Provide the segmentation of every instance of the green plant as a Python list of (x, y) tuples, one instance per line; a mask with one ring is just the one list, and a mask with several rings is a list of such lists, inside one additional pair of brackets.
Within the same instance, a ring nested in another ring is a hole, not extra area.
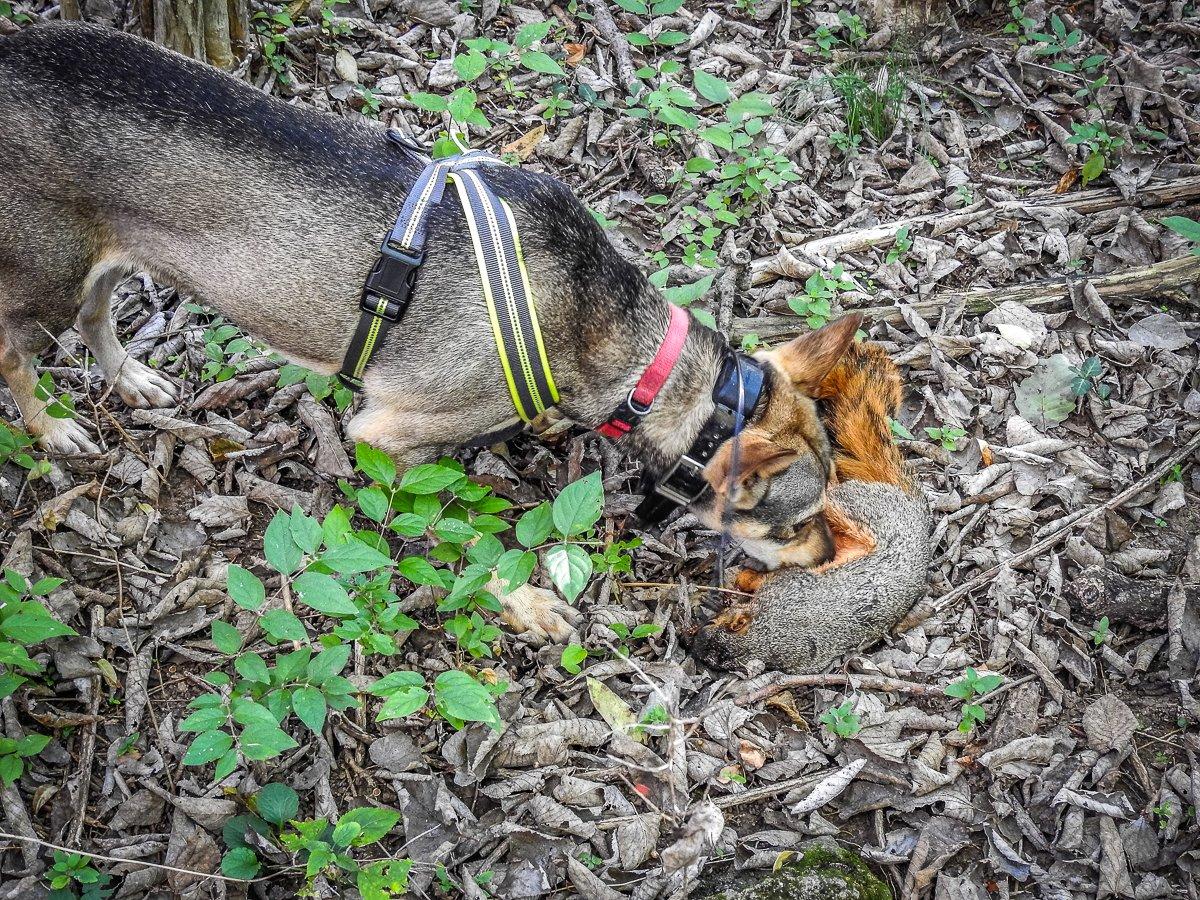
[(343, 385), (336, 375), (326, 375), (314, 372), (297, 365), (288, 363), (281, 366), (276, 384), (276, 388), (283, 388), (303, 381), (311, 395), (319, 401), (330, 397), (340, 413), (347, 408), (353, 399), (353, 393)]
[(587, 658), (590, 652), (585, 648), (576, 644), (571, 644), (563, 649), (560, 658), (560, 664), (564, 670), (572, 674), (579, 674), (581, 670), (581, 665)]
[(913, 244), (910, 234), (911, 226), (903, 226), (897, 231), (892, 248), (888, 251), (885, 261), (889, 264), (896, 262), (904, 258), (907, 253), (911, 251)]
[(1182, 464), (1176, 463), (1162, 480), (1163, 485), (1174, 482), (1182, 482), (1183, 478), (1183, 469)]
[(948, 685), (944, 690), (945, 694), (963, 701), (959, 731), (967, 734), (986, 720), (986, 713), (981, 704), (970, 701), (981, 698), (993, 691), (1003, 683), (1003, 676), (996, 674), (980, 675), (974, 668), (968, 667), (963, 678)]
[(318, 12), (319, 22), (322, 32), (329, 36), (338, 36), (346, 34), (351, 30), (347, 22), (338, 21), (335, 10), (336, 6), (345, 4), (349, 0), (321, 0), (321, 4)]
[(290, 81), (290, 61), (285, 49), (289, 41), (286, 31), (294, 26), (293, 18), (285, 11), (270, 13), (261, 10), (253, 13), (251, 19), (256, 35), (259, 40), (259, 49), (268, 67), (275, 72), (280, 81), (286, 83)]
[(452, 130), (435, 141), (432, 151), (434, 157), (439, 158), (459, 152), (461, 146), (467, 146), (467, 126), (473, 125), (482, 130), (490, 129), (490, 124), (483, 112), (477, 107), (478, 97), (475, 91), (468, 87), (460, 87), (447, 96), (418, 92), (409, 95), (408, 99), (420, 109), (437, 113), (448, 112), (452, 123)]
[(1162, 224), (1169, 229), (1190, 241), (1193, 245), (1191, 251), (1192, 255), (1200, 256), (1200, 222), (1181, 216), (1172, 216), (1162, 219)]
[(19, 25), (31, 24), (33, 20), (31, 16), (18, 10), (9, 0), (0, 0), (0, 18), (7, 18)]
[(1096, 624), (1090, 635), (1094, 645), (1098, 647), (1104, 644), (1109, 637), (1110, 632), (1109, 625), (1109, 620), (1107, 616), (1103, 616)]
[(486, 37), (468, 39), (463, 42), (468, 51), (454, 56), (453, 65), (459, 77), (468, 82), (474, 81), (490, 70), (497, 74), (505, 83), (506, 90), (512, 86), (508, 76), (518, 64), (529, 71), (561, 77), (566, 74), (557, 60), (542, 51), (532, 49), (534, 45), (546, 38), (553, 24), (547, 20), (523, 25), (514, 36), (512, 44)]
[(1072, 136), (1067, 139), (1067, 144), (1079, 146), (1087, 153), (1087, 157), (1081, 169), (1082, 186), (1085, 187), (1105, 171), (1111, 153), (1125, 144), (1125, 139), (1109, 135), (1103, 123), (1072, 123)]
[(960, 184), (955, 189), (957, 195), (960, 199), (965, 207), (974, 203), (974, 194), (970, 185), (966, 184)]
[(293, 854), (304, 869), (307, 889), (311, 890), (314, 879), (322, 875), (335, 883), (341, 883), (351, 876), (363, 900), (382, 900), (403, 895), (407, 888), (412, 861), (408, 859), (389, 859), (361, 862), (355, 858), (356, 851), (378, 842), (390, 832), (401, 816), (396, 810), (380, 807), (360, 807), (349, 810), (334, 822), (326, 818), (299, 820), (299, 798), (295, 791), (283, 784), (267, 784), (259, 790), (250, 803), (251, 812), (234, 817), (223, 827), (223, 836), (227, 849), (221, 861), (221, 872), (231, 878), (249, 880), (258, 876), (263, 866), (256, 849), (267, 844)]
[(839, 706), (830, 708), (820, 715), (819, 721), (829, 732), (844, 739), (855, 737), (861, 730), (861, 717), (854, 712), (854, 703), (853, 699), (848, 699)]
[(1093, 356), (1084, 360), (1079, 367), (1073, 367), (1069, 370), (1073, 376), (1071, 383), (1071, 392), (1076, 397), (1083, 397), (1090, 391), (1094, 389), (1101, 400), (1107, 399), (1111, 392), (1111, 386), (1099, 381), (1103, 371), (1099, 357)]
[(48, 900), (67, 900), (72, 897), (81, 900), (104, 900), (112, 895), (116, 889), (106, 887), (111, 880), (111, 876), (101, 873), (90, 864), (90, 858), (82, 854), (65, 852), (60, 850), (55, 850), (52, 865), (43, 876), (47, 884), (51, 889), (47, 896)]
[[(4, 569), (0, 578), (0, 700), (10, 696), (33, 676), (40, 674), (44, 667), (29, 656), (29, 648), (51, 638), (76, 635), (76, 631), (55, 619), (39, 599), (48, 595), (64, 582), (58, 578), (45, 578), (31, 584), (19, 573), (11, 569)], [(19, 739), (0, 737), (0, 785), (9, 786), (24, 772), (24, 760), (41, 752), (49, 741), (47, 736), (32, 734)]]
[(661, 632), (661, 626), (650, 623), (640, 624), (631, 629), (620, 621), (606, 625), (618, 637), (619, 641), (615, 654), (623, 658), (630, 654), (630, 642), (648, 638)]
[(1003, 28), (1003, 33), (1017, 36), (1019, 43), (1025, 43), (1037, 25), (1036, 20), (1024, 14), (1024, 4), (1019, 0), (1008, 0), (1010, 20)]
[(894, 437), (906, 440), (915, 440), (915, 436), (900, 422), (897, 420), (889, 418), (889, 430)]
[(1158, 828), (1162, 830), (1168, 827), (1173, 813), (1173, 808), (1169, 803), (1164, 801), (1151, 808), (1151, 812), (1155, 817)]
[[(682, 7), (684, 0), (658, 0), (658, 2), (648, 3), (641, 0), (616, 0), (617, 4), (622, 8), (637, 15), (644, 16), (659, 17), (671, 15)], [(664, 31), (652, 38), (642, 32), (631, 33), (626, 36), (628, 41), (632, 46), (645, 48), (656, 44), (663, 47), (677, 46), (687, 41), (688, 34), (677, 31)]]
[(205, 361), (199, 374), (203, 381), (223, 382), (244, 371), (251, 362), (266, 355), (264, 347), (243, 333), (234, 325), (227, 323), (220, 315), (213, 315), (197, 304), (189, 303), (184, 306), (188, 311), (207, 318), (202, 331)]
[(958, 449), (959, 441), (967, 435), (964, 429), (954, 426), (942, 426), (940, 427), (927, 427), (923, 430), (929, 438), (939, 443), (943, 449), (952, 453)]
[(35, 385), (34, 396), (45, 404), (44, 412), (53, 419), (69, 419), (75, 417), (75, 405), (72, 397), (65, 392), (60, 394), (56, 397), (53, 382), (49, 373), (42, 373)]
[(841, 42), (839, 38), (835, 35), (829, 26), (825, 25), (819, 25), (810, 36), (812, 40), (816, 43), (823, 56), (829, 56), (834, 46)]
[(593, 870), (599, 867), (604, 863), (604, 859), (584, 850), (576, 858), (585, 865), (589, 869)]
[(805, 282), (805, 295), (789, 299), (788, 305), (793, 312), (803, 317), (810, 328), (817, 329), (826, 324), (832, 316), (832, 305), (839, 293), (852, 289), (853, 283), (845, 276), (842, 264), (837, 264), (831, 269), (828, 277), (819, 272), (811, 274)]
[(856, 153), (862, 142), (862, 133), (852, 134), (838, 130), (829, 133), (829, 141), (832, 146), (844, 155), (849, 156)]
[(638, 722), (630, 730), (630, 734), (635, 736), (644, 735), (660, 735), (665, 733), (672, 717), (663, 705), (656, 705), (647, 709)]
[(35, 458), (29, 451), (34, 447), (34, 440), (17, 428), (0, 419), (0, 465), (10, 462), (28, 471), (31, 480), (48, 474), (51, 468), (48, 460)]

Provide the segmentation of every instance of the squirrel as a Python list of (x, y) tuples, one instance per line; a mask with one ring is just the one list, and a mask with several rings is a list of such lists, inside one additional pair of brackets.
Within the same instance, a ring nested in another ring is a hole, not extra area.
[(733, 604), (701, 628), (693, 639), (693, 652), (704, 662), (727, 670), (757, 659), (776, 669), (796, 674), (823, 670), (835, 657), (877, 641), (893, 627), (925, 591), (931, 552), (932, 518), (928, 503), (894, 442), (890, 424), (901, 403), (901, 381), (897, 367), (878, 343), (852, 343), (839, 362), (812, 391), (822, 407), (821, 417), (834, 447), (834, 470), (825, 510), (836, 548), (833, 560), (813, 568), (791, 567), (764, 573), (745, 570), (738, 577), (737, 588), (755, 595), (750, 600)]

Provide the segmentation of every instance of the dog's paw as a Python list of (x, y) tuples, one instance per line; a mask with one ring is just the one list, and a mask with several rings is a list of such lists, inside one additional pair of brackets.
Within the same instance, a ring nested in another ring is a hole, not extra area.
[(505, 595), (503, 583), (497, 578), (493, 578), (487, 589), (500, 599), (503, 608), (500, 615), (501, 620), (513, 633), (520, 634), (536, 643), (565, 643), (570, 640), (580, 616), (579, 612), (551, 591), (526, 584)]
[(164, 375), (144, 364), (131, 358), (127, 358), (115, 377), (113, 387), (125, 404), (133, 408), (146, 409), (170, 407), (177, 402), (177, 390), (174, 384)]
[(97, 454), (102, 451), (81, 424), (72, 419), (55, 419), (43, 415), (37, 438), (38, 444), (50, 453), (66, 455)]

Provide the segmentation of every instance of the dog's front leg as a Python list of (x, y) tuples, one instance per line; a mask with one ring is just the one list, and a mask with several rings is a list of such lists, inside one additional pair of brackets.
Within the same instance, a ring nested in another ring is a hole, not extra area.
[(21, 413), (25, 428), (48, 451), (66, 454), (99, 453), (99, 449), (83, 426), (71, 418), (54, 418), (47, 413), (48, 402), (38, 399), (36, 390), (37, 378), (33, 355), (20, 350), (0, 326), (0, 374), (6, 382)]
[(506, 594), (506, 584), (497, 576), (493, 576), (486, 589), (500, 600), (503, 608), (500, 614), (501, 621), (515, 634), (524, 634), (535, 643), (542, 644), (549, 640), (559, 644), (568, 642), (579, 619), (578, 611), (552, 591), (525, 584)]
[(355, 443), (362, 442), (384, 451), (394, 460), (401, 471), (420, 464), (434, 461), (454, 445), (446, 439), (445, 417), (432, 416), (412, 409), (381, 403), (369, 397), (364, 406), (354, 417), (346, 428), (346, 437)]
[(108, 381), (127, 406), (138, 408), (157, 408), (172, 406), (176, 400), (176, 388), (169, 379), (141, 362), (132, 358), (121, 344), (115, 330), (111, 312), (111, 294), (123, 276), (124, 269), (113, 266), (105, 268), (98, 264), (89, 274), (84, 287), (84, 301), (78, 316), (77, 325), (82, 340), (95, 356)]

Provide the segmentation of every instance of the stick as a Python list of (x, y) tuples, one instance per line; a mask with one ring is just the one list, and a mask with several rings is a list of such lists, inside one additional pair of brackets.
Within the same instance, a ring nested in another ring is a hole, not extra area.
[[(74, 815), (68, 835), (68, 844), (78, 845), (82, 836), (90, 794), (91, 778), (97, 735), (97, 725), (100, 697), (101, 679), (99, 674), (91, 677), (92, 695), (90, 705), (90, 712), (93, 719), (88, 725), (82, 739), (79, 766), (80, 777), (78, 794), (75, 799), (75, 808)], [(104, 612), (99, 604), (93, 603), (89, 610), (93, 638), (103, 623)]]
[(1010, 569), (1034, 558), (1054, 545), (1075, 526), (1089, 523), (1104, 513), (1118, 507), (1153, 483), (1166, 476), (1175, 465), (1200, 448), (1200, 432), (1185, 445), (1171, 454), (1152, 470), (1140, 479), (1102, 504), (1060, 527), (1024, 551), (985, 571), (942, 596), (930, 609), (930, 615), (943, 611), (965, 597), (974, 589), (990, 581), (1005, 568)]
[(751, 265), (752, 284), (757, 286), (782, 277), (804, 278), (813, 273), (806, 270), (802, 257), (811, 256), (831, 262), (838, 255), (890, 243), (901, 228), (932, 223), (935, 236), (993, 214), (1016, 213), (1031, 207), (1048, 208), (1069, 208), (1084, 215), (1124, 206), (1147, 209), (1200, 197), (1200, 176), (1193, 176), (1171, 181), (1157, 182), (1140, 189), (1134, 201), (1128, 201), (1114, 188), (1095, 189), (1069, 194), (1038, 194), (1016, 200), (999, 202), (988, 205), (980, 203), (963, 210), (914, 216), (878, 225), (814, 239), (790, 248), (784, 247), (774, 256), (757, 259)]
[(628, 42), (624, 35), (618, 28), (604, 0), (588, 0), (593, 12), (596, 29), (608, 44), (616, 59), (618, 75), (625, 87), (631, 94), (635, 92), (637, 83), (636, 68), (632, 61)]
[(908, 682), (882, 676), (829, 673), (782, 676), (773, 683), (739, 697), (734, 702), (739, 706), (747, 706), (787, 690), (798, 688), (825, 686), (851, 686), (857, 690), (903, 693), (919, 696), (939, 692), (938, 686)]
[[(1084, 280), (1089, 281), (1102, 299), (1154, 296), (1179, 290), (1200, 280), (1200, 256), (1190, 255), (1171, 259), (1148, 266), (1129, 269), (1094, 278), (1084, 279), (1079, 276), (1065, 276), (1039, 280), (1008, 287), (961, 292), (953, 290), (938, 294), (936, 298), (912, 302), (909, 308), (926, 318), (934, 317), (947, 305), (963, 303), (969, 313), (983, 313), (1005, 302), (1015, 302), (1031, 308), (1054, 305), (1069, 295), (1070, 284)], [(767, 340), (784, 340), (809, 331), (797, 316), (768, 316), (756, 318), (739, 317), (733, 322), (736, 337), (752, 332)], [(868, 320), (904, 324), (899, 305), (857, 309)], [(1200, 305), (1188, 299), (1189, 305)]]

